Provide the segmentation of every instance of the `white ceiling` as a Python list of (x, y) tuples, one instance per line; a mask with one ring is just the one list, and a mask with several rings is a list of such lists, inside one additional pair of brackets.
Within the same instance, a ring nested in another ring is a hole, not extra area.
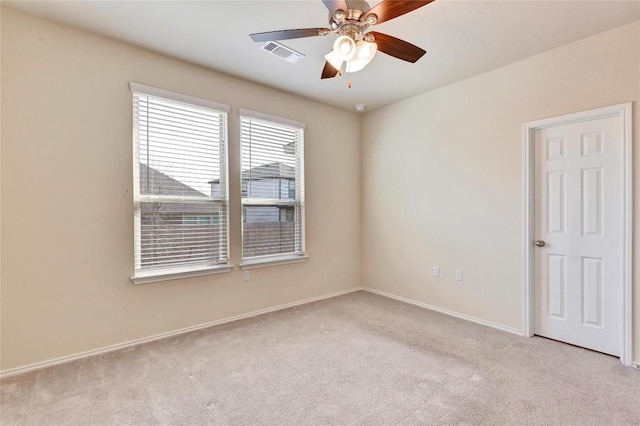
[[(282, 41), (285, 45), (307, 55), (300, 61), (293, 65), (258, 49), (260, 45), (249, 38), (250, 33), (296, 28), (327, 27), (328, 11), (320, 0), (279, 1), (2, 1), (9, 7), (126, 42), (223, 72), (349, 110), (356, 104), (365, 104), (369, 110), (506, 65), (561, 45), (640, 19), (640, 0), (614, 1), (542, 1), (483, 1), (438, 0), (413, 12), (371, 28), (405, 40), (426, 49), (428, 53), (414, 65), (381, 53), (362, 71), (351, 75), (352, 89), (347, 87), (348, 76), (320, 80), (325, 55), (331, 48), (335, 35)], [(377, 0), (368, 3), (373, 7)]]

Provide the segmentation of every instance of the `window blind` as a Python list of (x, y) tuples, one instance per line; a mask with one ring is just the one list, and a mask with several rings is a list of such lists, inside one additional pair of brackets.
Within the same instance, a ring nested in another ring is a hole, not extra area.
[(228, 263), (228, 179), (227, 156), (227, 111), (208, 107), (216, 104), (161, 90), (132, 84), (133, 98), (134, 180), (135, 264), (136, 272), (165, 268), (176, 268), (187, 269)]
[(304, 124), (245, 110), (241, 110), (241, 177), (243, 217), (242, 228), (242, 246), (243, 260), (265, 256), (304, 255)]

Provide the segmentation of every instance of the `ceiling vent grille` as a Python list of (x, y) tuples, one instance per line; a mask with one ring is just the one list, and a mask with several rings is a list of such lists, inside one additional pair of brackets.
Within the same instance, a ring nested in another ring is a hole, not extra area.
[(276, 56), (287, 61), (287, 62), (294, 63), (298, 62), (304, 55), (296, 51), (277, 42), (270, 41), (260, 46), (260, 49), (266, 52)]

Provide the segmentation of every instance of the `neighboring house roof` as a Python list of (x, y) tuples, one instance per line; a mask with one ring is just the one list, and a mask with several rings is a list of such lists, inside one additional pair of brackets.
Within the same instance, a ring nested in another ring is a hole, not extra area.
[(146, 195), (168, 195), (191, 196), (205, 197), (209, 195), (196, 190), (189, 186), (143, 163), (139, 163), (140, 167), (139, 177), (141, 194)]
[(275, 162), (252, 168), (252, 169), (242, 172), (242, 180), (250, 180), (273, 179), (278, 178), (295, 179), (295, 168), (280, 162)]
[(296, 143), (294, 140), (283, 147), (284, 153), (287, 154), (291, 155), (295, 155), (296, 147)]
[[(208, 198), (209, 196), (188, 186), (157, 170), (140, 162), (140, 170), (139, 177), (140, 181), (140, 189), (142, 195), (170, 195)], [(143, 214), (156, 213), (165, 214), (172, 213), (186, 215), (215, 215), (219, 210), (218, 204), (198, 203), (142, 203), (141, 208)]]
[[(287, 179), (295, 179), (295, 168), (280, 162), (275, 162), (255, 167), (249, 170), (242, 171), (242, 180), (245, 181), (251, 180), (252, 181), (268, 179), (276, 179), (280, 178)], [(216, 179), (209, 182), (211, 184), (219, 183), (219, 179)]]

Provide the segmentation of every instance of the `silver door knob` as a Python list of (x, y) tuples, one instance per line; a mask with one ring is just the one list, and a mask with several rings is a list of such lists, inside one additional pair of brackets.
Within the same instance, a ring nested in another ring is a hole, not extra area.
[(546, 244), (544, 240), (536, 240), (535, 243), (536, 246), (539, 247), (544, 247)]

